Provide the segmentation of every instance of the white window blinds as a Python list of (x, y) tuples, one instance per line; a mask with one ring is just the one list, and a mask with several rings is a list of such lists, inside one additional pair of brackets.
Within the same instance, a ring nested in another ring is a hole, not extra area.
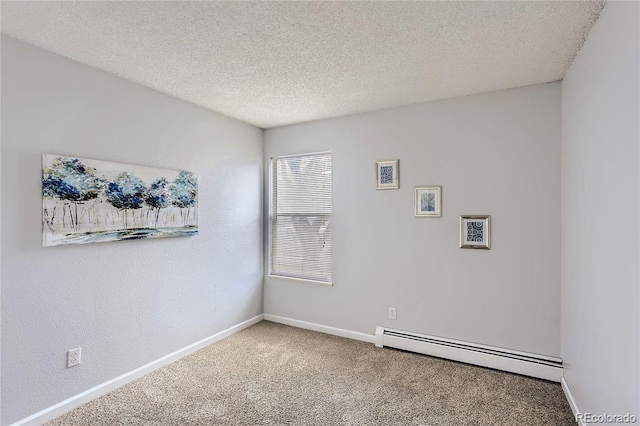
[(272, 174), (270, 230), (271, 246), (270, 273), (276, 275), (331, 283), (332, 253), (332, 162), (331, 153), (319, 153), (293, 156), (271, 158)]

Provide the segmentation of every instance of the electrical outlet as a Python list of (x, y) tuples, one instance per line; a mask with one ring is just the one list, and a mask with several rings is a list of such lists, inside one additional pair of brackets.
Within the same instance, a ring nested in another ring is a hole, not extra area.
[(389, 318), (395, 320), (397, 318), (396, 315), (396, 308), (394, 307), (389, 307)]
[(81, 348), (77, 348), (75, 349), (69, 350), (67, 353), (67, 368), (68, 368), (81, 364)]

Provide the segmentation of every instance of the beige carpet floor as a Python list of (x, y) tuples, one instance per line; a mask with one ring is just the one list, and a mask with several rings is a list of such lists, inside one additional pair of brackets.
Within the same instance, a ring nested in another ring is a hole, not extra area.
[(49, 423), (53, 425), (522, 425), (576, 425), (559, 384), (387, 348), (381, 349), (374, 345), (263, 321), (257, 324), (86, 404)]

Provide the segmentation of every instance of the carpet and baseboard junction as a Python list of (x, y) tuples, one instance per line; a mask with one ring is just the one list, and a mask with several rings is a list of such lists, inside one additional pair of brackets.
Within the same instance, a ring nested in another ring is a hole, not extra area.
[(576, 425), (571, 410), (559, 384), (547, 381), (393, 349), (380, 349), (369, 343), (335, 336), (267, 321), (263, 321), (154, 371), (53, 420), (47, 425), (361, 425)]

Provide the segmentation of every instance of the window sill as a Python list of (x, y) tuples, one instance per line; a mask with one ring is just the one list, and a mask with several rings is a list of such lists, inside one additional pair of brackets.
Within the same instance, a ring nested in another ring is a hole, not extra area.
[(276, 275), (273, 275), (269, 274), (266, 278), (282, 279), (280, 280), (295, 281), (311, 284), (323, 286), (333, 286), (333, 282), (327, 282), (319, 281), (308, 279), (292, 277)]

